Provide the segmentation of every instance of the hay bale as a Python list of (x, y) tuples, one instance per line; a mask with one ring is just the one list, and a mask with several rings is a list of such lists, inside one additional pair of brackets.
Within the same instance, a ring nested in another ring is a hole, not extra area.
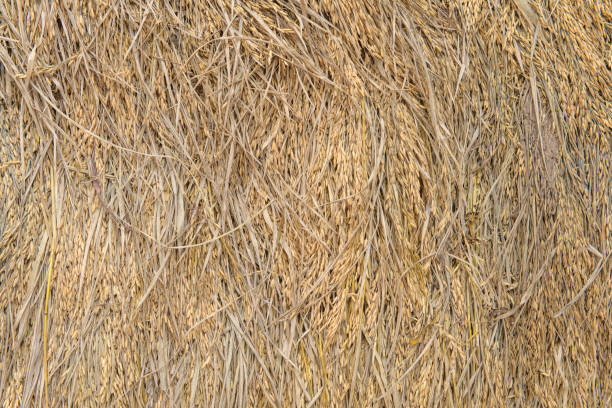
[(0, 4), (0, 349), (0, 399), (5, 406), (251, 406), (521, 406), (610, 405), (612, 398), (611, 360), (612, 144), (612, 7), (609, 2), (487, 1), (428, 2), (286, 1), (51, 2), (29, 0)]

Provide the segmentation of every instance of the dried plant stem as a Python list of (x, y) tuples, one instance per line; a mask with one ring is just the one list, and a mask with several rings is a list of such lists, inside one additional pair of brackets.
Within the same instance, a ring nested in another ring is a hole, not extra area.
[(45, 401), (45, 406), (49, 408), (48, 372), (48, 309), (52, 279), (55, 261), (56, 244), (57, 240), (56, 221), (55, 182), (55, 175), (54, 167), (51, 168), (51, 193), (52, 209), (51, 220), (52, 236), (49, 263), (46, 286), (43, 332), (43, 343), (44, 379)]

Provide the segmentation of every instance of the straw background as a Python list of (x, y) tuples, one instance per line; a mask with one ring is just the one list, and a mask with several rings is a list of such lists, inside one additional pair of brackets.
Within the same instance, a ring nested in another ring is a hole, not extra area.
[(479, 406), (608, 407), (612, 405), (612, 2), (589, 0), (324, 1), (14, 0), (0, 2), (0, 401), (4, 407), (329, 406)]

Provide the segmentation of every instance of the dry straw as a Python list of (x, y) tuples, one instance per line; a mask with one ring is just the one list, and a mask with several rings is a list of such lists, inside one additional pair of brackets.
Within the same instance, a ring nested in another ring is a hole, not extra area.
[(524, 0), (398, 1), (155, 1), (17, 0), (0, 2), (0, 400), (3, 406), (145, 406), (403, 406), (612, 406), (612, 139), (612, 3), (605, 1)]

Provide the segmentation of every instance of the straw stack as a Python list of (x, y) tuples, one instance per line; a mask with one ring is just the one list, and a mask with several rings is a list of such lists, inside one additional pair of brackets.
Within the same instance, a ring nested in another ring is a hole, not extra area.
[(0, 400), (4, 406), (277, 406), (610, 406), (612, 402), (612, 260), (612, 4), (606, 1), (484, 0), (436, 1), (159, 1), (20, 1), (0, 3)]

